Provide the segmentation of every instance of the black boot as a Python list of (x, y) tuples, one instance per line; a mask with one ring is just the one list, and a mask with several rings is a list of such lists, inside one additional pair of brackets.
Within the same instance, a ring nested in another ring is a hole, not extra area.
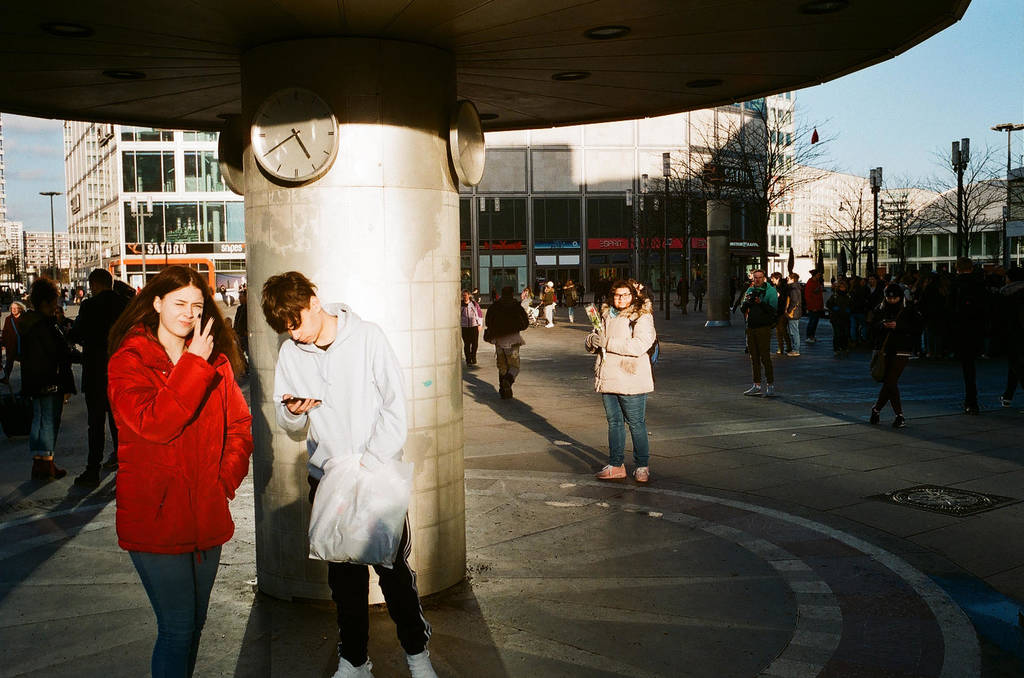
[(893, 428), (902, 428), (906, 427), (905, 417), (901, 414), (897, 414), (892, 424)]
[(879, 424), (880, 420), (880, 412), (873, 407), (871, 411), (869, 422), (870, 424), (875, 425)]

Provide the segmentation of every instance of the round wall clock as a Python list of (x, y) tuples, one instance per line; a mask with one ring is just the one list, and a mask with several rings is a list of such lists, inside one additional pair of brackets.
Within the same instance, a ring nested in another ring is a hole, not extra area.
[(468, 101), (458, 101), (450, 119), (449, 142), (450, 156), (459, 181), (466, 186), (476, 186), (482, 179), (485, 161), (485, 143), (480, 118), (475, 105)]
[(317, 93), (301, 88), (286, 88), (271, 94), (257, 109), (251, 124), (251, 145), (255, 160), (266, 173), (280, 180), (292, 183), (299, 183), (318, 178), (328, 171), (336, 158), (339, 142), (337, 121), (329, 105)]

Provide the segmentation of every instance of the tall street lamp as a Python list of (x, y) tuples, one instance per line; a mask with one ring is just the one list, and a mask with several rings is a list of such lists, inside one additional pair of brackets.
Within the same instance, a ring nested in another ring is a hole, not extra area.
[(51, 227), (51, 260), (50, 265), (51, 271), (51, 275), (55, 280), (57, 277), (57, 261), (55, 247), (54, 217), (53, 204), (53, 197), (62, 194), (62, 192), (52, 191), (39, 192), (40, 195), (49, 197), (50, 201)]
[(1024, 124), (1004, 123), (990, 127), (995, 131), (1003, 131), (1007, 132), (1007, 155), (1006, 178), (1006, 205), (1003, 211), (1002, 233), (1001, 237), (1002, 253), (1002, 264), (1004, 269), (1008, 269), (1010, 265), (1009, 245), (1007, 233), (1007, 223), (1010, 217), (1011, 193), (1010, 179), (1011, 167), (1011, 142), (1012, 132), (1024, 129)]
[[(877, 270), (878, 265), (878, 224), (879, 202), (878, 196), (883, 180), (883, 172), (882, 167), (877, 167), (870, 170), (870, 187), (873, 198), (873, 226), (872, 249), (875, 258), (873, 263)], [(869, 271), (869, 273), (874, 273), (877, 271)]]
[(147, 243), (144, 232), (144, 220), (153, 216), (153, 199), (151, 196), (146, 198), (144, 202), (140, 202), (138, 198), (131, 198), (130, 203), (130, 213), (135, 218), (137, 229), (136, 236), (141, 244), (142, 268), (142, 286), (145, 286), (147, 279), (147, 268), (146, 255)]
[(668, 186), (670, 174), (670, 167), (671, 157), (669, 152), (662, 153), (663, 167), (664, 191), (663, 220), (663, 250), (664, 289), (662, 294), (666, 320), (670, 319), (671, 312), (670, 289), (669, 254), (668, 223), (668, 211), (669, 207), (668, 194)]
[(960, 142), (952, 141), (951, 162), (952, 167), (957, 174), (957, 204), (956, 219), (957, 235), (956, 239), (957, 257), (965, 256), (964, 232), (965, 232), (963, 216), (964, 207), (963, 202), (963, 175), (968, 165), (970, 156), (969, 151), (970, 138), (963, 138)]
[[(650, 239), (648, 231), (648, 217), (645, 211), (646, 201), (646, 196), (649, 190), (649, 175), (645, 173), (641, 175), (639, 210), (641, 214), (642, 222), (640, 225), (642, 234), (643, 246), (643, 267), (648, 268), (650, 264), (649, 260), (650, 256), (649, 248), (650, 246)], [(642, 280), (638, 274), (637, 281)], [(648, 277), (648, 285), (651, 281)]]

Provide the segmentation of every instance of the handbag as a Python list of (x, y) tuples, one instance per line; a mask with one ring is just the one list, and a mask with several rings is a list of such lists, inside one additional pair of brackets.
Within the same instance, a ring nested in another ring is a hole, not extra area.
[(13, 389), (9, 385), (10, 393), (0, 393), (0, 426), (6, 436), (10, 438), (29, 435), (33, 418), (31, 398), (13, 393)]
[(884, 382), (887, 364), (887, 359), (885, 353), (887, 344), (891, 334), (883, 341), (881, 348), (873, 351), (870, 362), (869, 368), (872, 378), (877, 382)]
[(483, 338), (484, 342), (493, 343), (493, 338), (489, 327), (485, 327), (483, 334)]

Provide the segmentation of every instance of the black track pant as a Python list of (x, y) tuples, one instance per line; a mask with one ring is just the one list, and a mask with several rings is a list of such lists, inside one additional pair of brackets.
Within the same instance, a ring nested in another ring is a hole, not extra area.
[(880, 413), (886, 404), (891, 402), (894, 412), (898, 415), (903, 414), (898, 381), (909, 361), (909, 357), (892, 355), (886, 357), (886, 366), (885, 377), (874, 409)]
[(98, 470), (102, 463), (105, 444), (105, 426), (109, 425), (114, 450), (116, 453), (118, 442), (118, 433), (110, 407), (106, 390), (104, 383), (100, 388), (91, 388), (85, 391), (85, 398), (87, 410), (88, 434), (88, 447), (87, 468), (91, 470)]

